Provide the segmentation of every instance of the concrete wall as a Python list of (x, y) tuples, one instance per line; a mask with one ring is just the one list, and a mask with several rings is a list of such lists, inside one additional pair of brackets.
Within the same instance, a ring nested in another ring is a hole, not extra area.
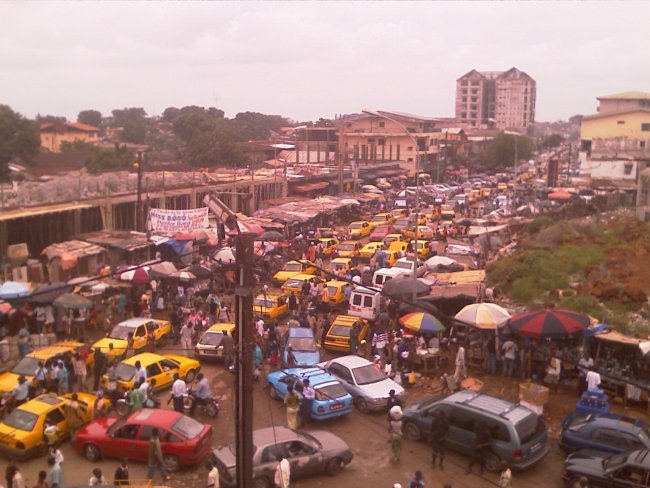
[(591, 140), (597, 138), (606, 138), (625, 137), (633, 139), (650, 139), (650, 131), (646, 131), (642, 130), (642, 124), (650, 124), (650, 113), (646, 112), (634, 112), (636, 113), (621, 114), (582, 120), (581, 131), (581, 140)]

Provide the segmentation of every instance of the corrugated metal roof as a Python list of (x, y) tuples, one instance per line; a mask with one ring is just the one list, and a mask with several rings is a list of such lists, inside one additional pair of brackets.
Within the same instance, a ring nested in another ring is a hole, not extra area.
[(623, 92), (615, 94), (598, 97), (597, 96), (597, 100), (615, 100), (619, 99), (624, 100), (635, 100), (650, 99), (650, 92), (634, 91), (626, 91), (628, 92)]

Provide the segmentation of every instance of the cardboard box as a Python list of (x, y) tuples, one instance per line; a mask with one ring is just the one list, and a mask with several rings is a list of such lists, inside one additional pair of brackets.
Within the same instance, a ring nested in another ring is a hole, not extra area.
[(549, 399), (549, 389), (544, 386), (528, 382), (519, 384), (519, 398), (520, 402), (525, 402), (534, 405), (543, 405), (547, 403)]

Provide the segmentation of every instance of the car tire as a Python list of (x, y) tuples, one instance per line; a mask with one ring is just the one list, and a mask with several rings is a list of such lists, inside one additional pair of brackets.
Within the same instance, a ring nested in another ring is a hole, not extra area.
[(208, 417), (213, 418), (217, 417), (219, 411), (215, 405), (213, 401), (209, 400), (204, 409), (205, 412)]
[(121, 402), (116, 403), (115, 407), (116, 413), (120, 416), (125, 416), (129, 414), (131, 410), (130, 406), (127, 402), (123, 401), (119, 401)]
[(181, 465), (179, 460), (177, 456), (172, 455), (168, 454), (163, 454), (163, 463), (168, 473), (174, 473), (180, 470)]
[(190, 383), (193, 382), (196, 376), (196, 371), (193, 369), (192, 369), (187, 372), (185, 380), (186, 383)]
[(367, 413), (368, 411), (368, 406), (367, 402), (363, 399), (361, 398), (357, 398), (354, 403), (355, 407), (362, 413)]
[(280, 400), (280, 398), (276, 390), (273, 386), (273, 385), (270, 384), (268, 385), (269, 389), (269, 395), (272, 399), (276, 400)]
[(332, 459), (328, 462), (326, 466), (325, 471), (328, 476), (334, 476), (340, 472), (343, 468), (343, 460), (337, 457)]
[(404, 426), (403, 431), (405, 439), (412, 441), (419, 441), (422, 436), (421, 430), (417, 424), (411, 422), (407, 422)]
[(167, 345), (168, 339), (168, 335), (166, 334), (162, 336), (161, 336), (156, 347), (163, 348)]
[(97, 445), (91, 444), (86, 444), (84, 447), (84, 457), (89, 461), (94, 463), (99, 462), (102, 458), (101, 452)]
[(501, 468), (501, 458), (497, 454), (492, 451), (488, 451), (485, 457), (485, 467), (487, 471), (492, 473), (496, 473), (500, 472)]
[(270, 488), (272, 487), (271, 482), (267, 477), (262, 476), (254, 479), (254, 488)]

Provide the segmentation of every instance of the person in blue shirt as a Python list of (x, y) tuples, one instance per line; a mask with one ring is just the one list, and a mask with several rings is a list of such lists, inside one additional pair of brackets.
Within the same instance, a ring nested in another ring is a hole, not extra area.
[(197, 375), (197, 387), (195, 391), (192, 403), (189, 414), (190, 418), (194, 416), (194, 413), (198, 404), (205, 404), (212, 399), (212, 393), (210, 387), (209, 380), (205, 377), (202, 372)]

